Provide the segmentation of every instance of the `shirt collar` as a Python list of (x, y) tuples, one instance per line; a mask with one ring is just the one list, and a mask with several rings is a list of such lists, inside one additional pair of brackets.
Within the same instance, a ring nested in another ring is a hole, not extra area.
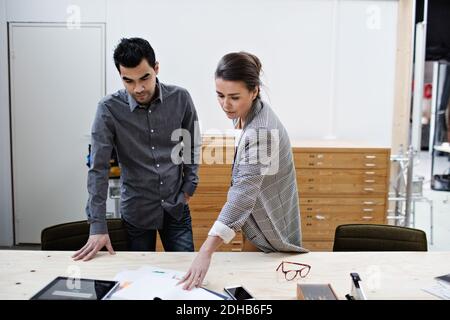
[[(244, 126), (245, 127), (241, 129), (245, 129), (248, 125), (261, 110), (263, 106), (263, 103), (260, 98), (256, 98), (252, 105), (252, 106), (246, 118)], [(236, 127), (238, 120), (238, 119), (234, 119), (233, 122)]]
[[(156, 97), (154, 97), (151, 103), (152, 104), (159, 100), (162, 104), (163, 98), (161, 84), (158, 78), (156, 78), (156, 87), (157, 89), (155, 93), (156, 95)], [(146, 106), (140, 105), (132, 96), (132, 95), (127, 92), (128, 99), (128, 103), (130, 107), (131, 112), (133, 112), (137, 107), (146, 108), (148, 107)]]

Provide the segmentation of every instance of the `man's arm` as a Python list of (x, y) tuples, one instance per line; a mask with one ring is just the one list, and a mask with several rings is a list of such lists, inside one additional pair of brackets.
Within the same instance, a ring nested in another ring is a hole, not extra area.
[(194, 104), (191, 97), (186, 90), (186, 102), (187, 106), (182, 123), (182, 128), (188, 131), (190, 135), (189, 137), (183, 137), (183, 139), (190, 139), (189, 148), (184, 150), (185, 153), (190, 152), (189, 157), (184, 156), (185, 160), (183, 163), (183, 178), (182, 191), (190, 197), (194, 194), (196, 188), (198, 183), (198, 172), (201, 143), (201, 138), (197, 114)]
[(87, 184), (89, 196), (86, 208), (87, 219), (90, 226), (90, 236), (85, 246), (75, 253), (72, 257), (76, 260), (82, 259), (89, 260), (94, 257), (97, 252), (106, 246), (109, 252), (113, 254), (114, 252), (109, 239), (106, 220), (106, 202), (108, 189), (109, 163), (114, 143), (114, 127), (110, 113), (104, 104), (100, 103), (98, 107), (94, 122), (92, 127), (91, 138), (92, 147), (91, 158), (91, 166), (88, 173), (88, 180)]

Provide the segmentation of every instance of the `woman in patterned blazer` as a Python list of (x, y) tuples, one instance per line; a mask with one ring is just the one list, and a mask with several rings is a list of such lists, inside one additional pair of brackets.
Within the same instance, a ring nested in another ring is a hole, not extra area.
[(301, 244), (300, 214), (295, 170), (291, 146), (287, 131), (269, 105), (260, 99), (260, 82), (261, 62), (256, 56), (245, 52), (228, 53), (220, 60), (215, 73), (216, 90), (219, 103), (228, 118), (233, 120), (236, 129), (242, 129), (236, 150), (232, 173), (232, 180), (226, 202), (186, 275), (180, 282), (186, 290), (201, 284), (208, 270), (212, 255), (222, 243), (228, 243), (234, 238), (236, 231), (241, 230), (246, 238), (258, 249), (265, 252), (309, 252)]

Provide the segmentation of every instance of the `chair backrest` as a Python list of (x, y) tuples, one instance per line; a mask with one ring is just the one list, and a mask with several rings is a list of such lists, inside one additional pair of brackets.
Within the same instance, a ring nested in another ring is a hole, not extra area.
[[(41, 250), (75, 251), (81, 249), (86, 243), (89, 236), (89, 225), (86, 220), (66, 223), (48, 227), (42, 230), (41, 235)], [(125, 251), (128, 249), (127, 234), (125, 228), (121, 219), (107, 219), (108, 231), (114, 251)]]
[(427, 241), (425, 232), (421, 230), (409, 228), (388, 225), (366, 224), (347, 224), (336, 227), (333, 251), (427, 251)]

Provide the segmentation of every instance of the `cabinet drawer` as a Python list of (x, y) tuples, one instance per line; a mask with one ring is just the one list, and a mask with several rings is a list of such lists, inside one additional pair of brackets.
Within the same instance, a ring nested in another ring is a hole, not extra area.
[(384, 218), (376, 217), (368, 215), (366, 217), (371, 217), (371, 219), (362, 219), (362, 217), (357, 218), (353, 219), (350, 218), (341, 220), (333, 219), (334, 220), (328, 219), (321, 220), (311, 219), (302, 219), (302, 238), (310, 240), (334, 240), (334, 236), (337, 226), (344, 224), (384, 224)]
[(386, 194), (387, 190), (387, 186), (384, 184), (353, 184), (347, 183), (349, 184), (299, 184), (298, 189), (301, 195), (307, 195), (327, 194), (332, 195), (339, 194), (346, 195), (359, 194), (364, 195), (377, 194), (379, 195)]
[(302, 169), (296, 169), (298, 184), (350, 184), (362, 184), (366, 185), (379, 184), (386, 184), (387, 171), (385, 169), (369, 170), (344, 170), (322, 169)]
[(201, 164), (208, 165), (225, 165), (223, 164), (232, 165), (234, 158), (234, 153), (235, 149), (234, 146), (234, 142), (226, 146), (212, 142), (211, 143), (203, 144), (201, 151), (201, 160), (202, 158)]
[(386, 169), (389, 162), (387, 153), (332, 153), (310, 152), (303, 153), (297, 150), (294, 154), (295, 168), (333, 168), (356, 169)]
[(384, 215), (383, 210), (379, 210), (379, 212), (370, 212), (354, 211), (335, 213), (331, 212), (311, 213), (301, 213), (301, 219), (302, 225), (308, 225), (308, 223), (314, 225), (321, 226), (320, 222), (324, 226), (331, 222), (335, 222), (339, 224), (354, 223), (369, 223), (373, 221), (380, 221), (384, 219)]
[(385, 206), (385, 197), (354, 197), (348, 198), (342, 197), (338, 198), (328, 197), (307, 197), (299, 194), (299, 199), (300, 207), (307, 205), (344, 205), (367, 206)]
[[(218, 250), (224, 252), (238, 252), (242, 251), (243, 245), (243, 237), (241, 232), (237, 232), (235, 238), (231, 242), (227, 244), (223, 244)], [(193, 232), (194, 250), (197, 251), (199, 250), (206, 239), (210, 228), (193, 228)], [(156, 249), (157, 252), (163, 252), (164, 250), (163, 246), (158, 234), (157, 238)]]
[(190, 199), (189, 206), (190, 210), (193, 221), (199, 220), (203, 220), (208, 219), (214, 222), (218, 216), (227, 199), (227, 193), (197, 193)]
[(356, 170), (354, 169), (349, 170), (317, 169), (306, 169), (302, 168), (297, 170), (297, 175), (298, 187), (301, 194), (385, 194), (387, 191), (387, 169)]
[(319, 205), (301, 204), (300, 207), (301, 217), (315, 216), (313, 217), (324, 215), (339, 215), (362, 214), (363, 216), (368, 214), (373, 215), (383, 215), (385, 210), (384, 206), (355, 205)]
[(199, 167), (199, 172), (198, 170), (199, 175), (204, 176), (205, 179), (209, 178), (213, 178), (217, 176), (224, 176), (231, 177), (231, 173), (232, 165), (230, 164), (217, 164), (211, 165), (202, 163)]
[[(221, 252), (242, 252), (243, 250), (243, 246), (241, 245), (235, 245), (235, 246), (228, 244), (224, 244), (216, 251)], [(196, 251), (198, 251), (199, 250), (201, 246), (200, 245)]]
[(232, 169), (231, 165), (209, 165), (201, 164), (199, 168), (199, 184), (196, 191), (196, 194), (207, 193), (221, 193), (226, 194), (230, 186), (231, 182), (231, 177)]
[(332, 241), (309, 241), (305, 240), (303, 241), (302, 242), (302, 247), (303, 247), (311, 251), (332, 251), (334, 242)]

